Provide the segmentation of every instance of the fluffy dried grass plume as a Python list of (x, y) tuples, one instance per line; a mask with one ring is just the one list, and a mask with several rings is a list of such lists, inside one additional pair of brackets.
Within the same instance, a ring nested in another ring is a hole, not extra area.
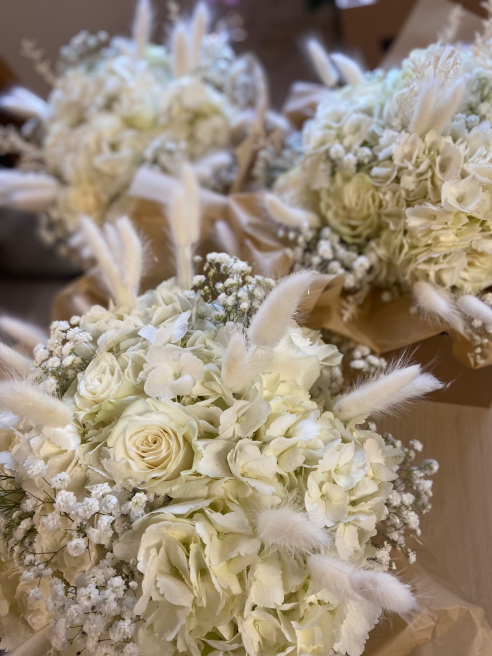
[(84, 216), (80, 218), (80, 226), (87, 244), (92, 254), (98, 263), (115, 303), (119, 307), (127, 307), (131, 309), (135, 307), (143, 269), (144, 253), (143, 245), (130, 220), (126, 217), (122, 217), (116, 221), (114, 228), (110, 227), (105, 228), (105, 234), (89, 217)]
[(169, 212), (169, 221), (173, 243), (176, 265), (177, 281), (182, 289), (191, 289), (193, 276), (193, 269), (192, 250), (200, 235), (201, 225), (201, 214), (200, 191), (195, 172), (189, 164), (182, 167), (180, 179), (176, 181), (172, 191)]
[(265, 205), (267, 210), (274, 220), (289, 227), (298, 228), (317, 228), (320, 224), (320, 219), (315, 213), (299, 208), (290, 207), (274, 194), (268, 193), (264, 196)]
[(370, 602), (378, 605), (385, 611), (402, 615), (407, 615), (417, 608), (416, 599), (409, 586), (401, 582), (394, 576), (388, 573), (370, 570), (361, 570), (351, 563), (325, 555), (315, 554), (308, 558), (308, 568), (313, 582), (314, 588), (318, 590), (325, 589), (337, 598), (354, 599), (362, 597)]
[(352, 420), (362, 421), (370, 416), (379, 415), (392, 411), (397, 406), (399, 407), (440, 388), (444, 386), (432, 375), (422, 371), (419, 364), (402, 367), (397, 363), (396, 367), (367, 382), (363, 382), (350, 392), (339, 397), (334, 404), (333, 409), (334, 415), (343, 421)]
[(355, 60), (341, 53), (332, 53), (331, 58), (339, 70), (344, 81), (351, 86), (356, 86), (364, 80), (364, 73), (362, 69)]
[(282, 339), (300, 304), (304, 295), (309, 292), (309, 288), (317, 276), (316, 272), (310, 271), (302, 271), (291, 275), (281, 280), (271, 292), (255, 314), (248, 330), (248, 340), (257, 347), (272, 348)]
[(153, 14), (151, 0), (138, 0), (133, 26), (132, 34), (135, 45), (135, 56), (137, 61), (144, 59), (147, 47), (150, 41), (152, 26)]
[(40, 390), (39, 388), (25, 382), (15, 381), (2, 381), (0, 385), (0, 411), (9, 412), (27, 420), (34, 426), (57, 428), (63, 428), (72, 422), (72, 413), (68, 406), (60, 400)]
[(15, 342), (20, 344), (31, 350), (40, 343), (45, 343), (48, 339), (48, 335), (40, 328), (27, 322), (8, 316), (0, 317), (0, 331), (11, 338)]
[(428, 319), (432, 319), (443, 322), (463, 335), (465, 326), (458, 307), (447, 291), (435, 287), (424, 281), (419, 281), (413, 285), (412, 292), (418, 308)]
[(8, 112), (25, 119), (32, 118), (42, 118), (47, 112), (49, 107), (47, 102), (27, 89), (20, 87), (14, 87), (0, 97), (0, 107)]
[(395, 576), (385, 572), (363, 570), (359, 570), (350, 575), (350, 581), (353, 589), (356, 593), (370, 601), (379, 604), (385, 611), (402, 615), (406, 615), (412, 612), (417, 606), (416, 599), (409, 586), (398, 580)]
[(337, 69), (333, 66), (328, 53), (320, 42), (316, 38), (311, 38), (306, 41), (305, 48), (312, 64), (318, 76), (324, 85), (331, 88), (335, 86), (339, 80), (339, 75)]
[(7, 369), (12, 371), (24, 378), (28, 376), (33, 363), (30, 359), (6, 345), (0, 342), (0, 363), (6, 364)]
[(0, 204), (14, 208), (29, 211), (46, 211), (55, 199), (58, 189), (58, 183), (55, 178), (49, 175), (39, 173), (8, 170), (0, 171)]
[(458, 299), (457, 304), (459, 308), (464, 314), (473, 319), (480, 321), (487, 326), (492, 326), (492, 309), (482, 301), (473, 295), (463, 295)]
[(318, 526), (311, 521), (306, 513), (288, 505), (277, 508), (263, 510), (258, 513), (256, 520), (256, 533), (266, 549), (285, 552), (290, 554), (303, 553), (312, 553), (329, 547), (331, 543), (331, 538), (328, 532), (323, 528)]

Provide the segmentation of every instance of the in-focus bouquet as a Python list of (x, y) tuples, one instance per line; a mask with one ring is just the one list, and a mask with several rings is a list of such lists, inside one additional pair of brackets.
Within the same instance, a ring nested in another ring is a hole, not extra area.
[(52, 654), (86, 653), (93, 656), (148, 656), (156, 654), (246, 654), (253, 656), (292, 654), (362, 654), (368, 634), (385, 612), (409, 613), (415, 606), (414, 595), (392, 573), (392, 546), (415, 558), (404, 537), (420, 533), (418, 511), (428, 511), (434, 460), (412, 465), (418, 441), (409, 450), (365, 420), (370, 416), (439, 387), (439, 383), (417, 365), (400, 367), (341, 395), (340, 355), (336, 347), (322, 342), (318, 333), (300, 327), (293, 318), (308, 291), (314, 296), (320, 276), (306, 270), (278, 282), (252, 275), (248, 264), (224, 254), (209, 254), (200, 275), (191, 278), (192, 260), (175, 233), (178, 276), (138, 296), (143, 254), (138, 237), (127, 217), (117, 220), (109, 244), (90, 218), (81, 223), (114, 298), (109, 309), (95, 306), (83, 316), (52, 324), (49, 342), (34, 349), (34, 363), (2, 344), (0, 354), (18, 378), (1, 384), (0, 521), (2, 536), (0, 570), (2, 646), (10, 649), (21, 643), (31, 656), (49, 639)]
[[(103, 31), (94, 35), (82, 32), (61, 50), (56, 73), (50, 76), (53, 89), (46, 102), (24, 89), (15, 88), (0, 100), (3, 107), (27, 119), (20, 133), (12, 125), (0, 131), (0, 149), (4, 152), (18, 152), (17, 170), (0, 172), (0, 201), (14, 207), (46, 212), (43, 233), (49, 243), (58, 242), (66, 252), (68, 239), (79, 232), (78, 218), (81, 212), (100, 224), (132, 211), (131, 201), (125, 194), (137, 169), (142, 165), (172, 176), (176, 175), (184, 162), (193, 162), (202, 186), (222, 193), (229, 190), (241, 167), (237, 160), (236, 149), (251, 132), (256, 122), (264, 119), (267, 105), (265, 84), (262, 69), (252, 56), (237, 57), (229, 44), (227, 31), (209, 32), (211, 20), (206, 3), (198, 3), (191, 17), (176, 20), (166, 46), (151, 43), (152, 8), (149, 0), (139, 0), (132, 38), (110, 37)], [(79, 236), (68, 241), (71, 248), (80, 248)]]
[(341, 75), (349, 84), (327, 92), (313, 119), (305, 124), (303, 132), (303, 152), (300, 164), (275, 183), (279, 198), (268, 199), (272, 216), (288, 224), (296, 265), (344, 276), (344, 321), (351, 321), (373, 289), (386, 304), (406, 293), (415, 295), (413, 311), (421, 310), (470, 340), (469, 352), (474, 365), (482, 365), (489, 359), (489, 341), (492, 330), (492, 217), (491, 211), (492, 107), (492, 16), (484, 21), (484, 30), (471, 46), (451, 44), (456, 26), (456, 12), (438, 41), (426, 49), (412, 51), (399, 69), (362, 73), (354, 63), (339, 55), (330, 57), (317, 43), (311, 41), (310, 52), (323, 81), (334, 86)]

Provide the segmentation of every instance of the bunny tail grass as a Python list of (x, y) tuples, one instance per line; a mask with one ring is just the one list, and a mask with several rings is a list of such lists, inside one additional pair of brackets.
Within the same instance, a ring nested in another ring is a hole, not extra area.
[(372, 602), (380, 605), (385, 611), (401, 615), (405, 615), (415, 610), (417, 604), (416, 599), (409, 586), (402, 583), (394, 576), (386, 572), (359, 570), (350, 575), (350, 581), (354, 592)]
[(174, 27), (171, 37), (171, 54), (172, 70), (175, 78), (180, 78), (184, 76), (189, 72), (188, 61), (188, 31), (185, 24), (181, 21), (178, 21)]
[(171, 197), (169, 212), (169, 219), (174, 247), (176, 263), (177, 282), (184, 289), (191, 289), (193, 276), (192, 250), (195, 243), (199, 239), (201, 218), (200, 192), (195, 173), (190, 165), (184, 165), (181, 172), (180, 181), (176, 181)]
[(133, 27), (132, 34), (135, 45), (135, 56), (138, 61), (144, 59), (147, 47), (149, 43), (152, 29), (152, 24), (153, 14), (151, 0), (138, 0)]
[(361, 68), (352, 58), (340, 53), (332, 53), (331, 58), (339, 70), (344, 80), (350, 85), (355, 86), (361, 83), (364, 78), (364, 74)]
[[(116, 232), (112, 232), (110, 237), (111, 247), (116, 249), (113, 255), (111, 249), (98, 226), (88, 217), (82, 216), (79, 221), (86, 241), (93, 255), (97, 261), (112, 295), (117, 307), (134, 307), (142, 268), (142, 246), (136, 233), (126, 217), (117, 221), (116, 226)], [(132, 284), (128, 284), (129, 277)]]
[(462, 295), (457, 301), (457, 305), (462, 312), (469, 317), (480, 321), (487, 326), (492, 326), (492, 309), (482, 301), (473, 295)]
[(21, 375), (23, 377), (27, 377), (33, 364), (31, 360), (13, 349), (2, 343), (0, 343), (0, 361), (4, 363), (10, 369)]
[(264, 547), (293, 554), (315, 552), (331, 545), (331, 539), (329, 533), (323, 528), (313, 523), (305, 512), (301, 512), (288, 506), (283, 506), (276, 508), (263, 510), (258, 513), (256, 520), (256, 535), (262, 542)]
[(38, 96), (23, 87), (13, 87), (6, 93), (0, 96), (0, 108), (1, 108), (21, 118), (40, 118), (44, 116), (49, 108), (48, 103)]
[(32, 349), (40, 343), (45, 343), (48, 339), (48, 335), (41, 329), (36, 326), (18, 319), (7, 316), (0, 317), (0, 330), (18, 343), (19, 343), (30, 349)]
[(0, 411), (10, 412), (27, 420), (34, 426), (46, 426), (52, 428), (61, 428), (66, 426), (72, 421), (72, 414), (68, 406), (58, 399), (43, 392), (36, 387), (25, 382), (13, 381), (0, 382)]
[(384, 413), (390, 411), (396, 406), (410, 401), (442, 387), (441, 383), (431, 375), (427, 373), (421, 373), (420, 365), (413, 365), (403, 368), (398, 368), (371, 381), (362, 384), (350, 392), (338, 398), (333, 407), (334, 414), (343, 421), (355, 419), (363, 420), (371, 415)]
[(413, 115), (409, 127), (410, 132), (422, 135), (428, 131), (431, 122), (435, 104), (436, 104), (437, 88), (436, 82), (432, 79), (422, 87), (416, 101)]
[(58, 186), (58, 182), (52, 177), (48, 175), (29, 172), (25, 172), (9, 170), (2, 170), (0, 173), (0, 205), (5, 205), (14, 208), (29, 211), (44, 211), (48, 209), (56, 197)]
[(434, 287), (430, 284), (424, 281), (420, 281), (414, 284), (412, 291), (418, 307), (424, 314), (441, 320), (448, 324), (455, 330), (460, 333), (464, 333), (464, 323), (459, 310), (456, 304), (451, 297), (445, 290)]
[(331, 62), (329, 55), (325, 49), (319, 41), (313, 38), (309, 38), (306, 43), (306, 50), (309, 56), (311, 62), (319, 78), (323, 84), (330, 88), (335, 86), (339, 80), (339, 76), (338, 72)]
[(124, 278), (126, 283), (131, 290), (134, 297), (135, 304), (138, 295), (143, 268), (143, 250), (142, 243), (132, 223), (129, 218), (125, 216), (118, 219), (116, 223), (116, 228), (119, 234), (122, 246), (123, 260), (121, 264), (121, 269), (124, 273)]
[(254, 346), (272, 348), (281, 340), (285, 333), (289, 323), (293, 318), (303, 297), (307, 293), (317, 274), (312, 271), (301, 271), (285, 278), (271, 291), (254, 316), (248, 330), (248, 338)]
[(312, 580), (317, 586), (319, 590), (324, 589), (333, 595), (338, 599), (348, 599), (354, 596), (350, 581), (350, 577), (357, 569), (350, 563), (325, 555), (314, 554), (308, 557), (307, 562), (308, 569)]
[(278, 222), (290, 227), (299, 228), (318, 227), (320, 222), (319, 218), (315, 213), (298, 208), (292, 208), (279, 199), (275, 194), (267, 193), (265, 196), (265, 205), (270, 215)]
[(196, 5), (191, 22), (191, 41), (189, 44), (189, 64), (191, 71), (197, 68), (199, 64), (203, 38), (206, 34), (209, 28), (210, 20), (210, 12), (205, 2), (200, 2)]

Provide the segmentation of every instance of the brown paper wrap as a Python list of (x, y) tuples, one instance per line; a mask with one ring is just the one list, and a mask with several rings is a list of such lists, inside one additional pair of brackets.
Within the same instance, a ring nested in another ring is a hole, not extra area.
[(283, 113), (296, 128), (300, 129), (303, 125), (305, 121), (314, 117), (319, 104), (334, 92), (327, 87), (319, 84), (298, 81), (292, 84), (283, 108)]
[(390, 625), (383, 621), (372, 631), (363, 656), (485, 656), (492, 653), (492, 631), (486, 621), (483, 609), (471, 603), (448, 576), (441, 571), (438, 560), (424, 549), (419, 549), (417, 563), (404, 569), (402, 579), (410, 582), (418, 597), (419, 609), (408, 622), (396, 617), (389, 619)]

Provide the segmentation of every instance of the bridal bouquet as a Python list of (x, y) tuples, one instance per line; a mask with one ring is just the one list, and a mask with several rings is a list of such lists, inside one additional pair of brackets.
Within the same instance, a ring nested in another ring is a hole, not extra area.
[[(0, 171), (0, 202), (15, 207), (45, 212), (44, 235), (49, 243), (57, 243), (66, 251), (68, 247), (80, 250), (79, 216), (82, 212), (99, 224), (131, 211), (131, 204), (125, 193), (137, 169), (143, 165), (171, 176), (175, 176), (185, 161), (194, 163), (201, 185), (218, 192), (227, 192), (238, 174), (236, 150), (259, 121), (264, 121), (267, 101), (263, 72), (252, 56), (237, 57), (229, 44), (227, 32), (209, 33), (210, 16), (205, 2), (198, 3), (190, 19), (176, 19), (166, 46), (151, 43), (152, 9), (149, 0), (139, 0), (132, 38), (110, 37), (103, 31), (93, 35), (83, 31), (61, 50), (56, 74), (48, 73), (53, 89), (46, 102), (24, 89), (16, 88), (0, 99), (1, 106), (27, 120), (19, 133), (12, 125), (0, 131), (0, 149), (4, 152), (16, 152), (20, 156), (16, 171)], [(27, 43), (28, 54), (35, 56), (38, 51)]]
[(329, 56), (315, 41), (309, 44), (311, 56), (325, 84), (334, 86), (341, 78), (349, 84), (327, 92), (313, 119), (305, 124), (303, 132), (303, 151), (300, 164), (276, 181), (276, 196), (267, 199), (271, 215), (290, 227), (282, 229), (290, 237), (295, 268), (314, 268), (324, 272), (344, 275), (344, 322), (353, 320), (370, 293), (376, 290), (384, 304), (406, 294), (414, 295), (411, 312), (420, 311), (467, 338), (474, 366), (486, 363), (492, 330), (492, 182), (492, 45), (492, 3), (488, 2), (490, 16), (484, 23), (484, 31), (471, 46), (451, 45), (455, 26), (452, 21), (436, 44), (412, 52), (399, 69), (363, 73), (355, 63), (339, 55)]
[[(179, 232), (193, 231), (192, 216), (181, 214), (173, 229), (178, 275), (141, 295), (137, 294), (144, 251), (129, 219), (120, 218), (106, 237), (88, 217), (82, 220), (83, 229), (114, 298), (109, 309), (95, 306), (86, 314), (52, 324), (49, 342), (34, 348), (34, 362), (3, 344), (0, 355), (17, 376), (1, 384), (0, 525), (2, 536), (0, 572), (2, 645), (9, 650), (23, 643), (30, 656), (36, 653), (36, 641), (50, 640), (52, 654), (103, 656), (236, 654), (252, 656), (335, 653), (360, 656), (369, 632), (385, 612), (408, 613), (417, 605), (411, 590), (391, 573), (393, 546), (415, 560), (405, 536), (420, 534), (418, 512), (428, 511), (435, 461), (412, 464), (419, 442), (407, 448), (366, 421), (372, 415), (436, 389), (440, 384), (417, 366), (399, 366), (349, 392), (341, 390), (339, 351), (293, 320), (308, 290), (315, 295), (320, 279), (317, 273), (304, 271), (277, 282), (252, 274), (249, 265), (225, 254), (210, 253), (198, 276)], [(176, 215), (186, 209), (189, 198), (176, 191), (171, 205)]]

